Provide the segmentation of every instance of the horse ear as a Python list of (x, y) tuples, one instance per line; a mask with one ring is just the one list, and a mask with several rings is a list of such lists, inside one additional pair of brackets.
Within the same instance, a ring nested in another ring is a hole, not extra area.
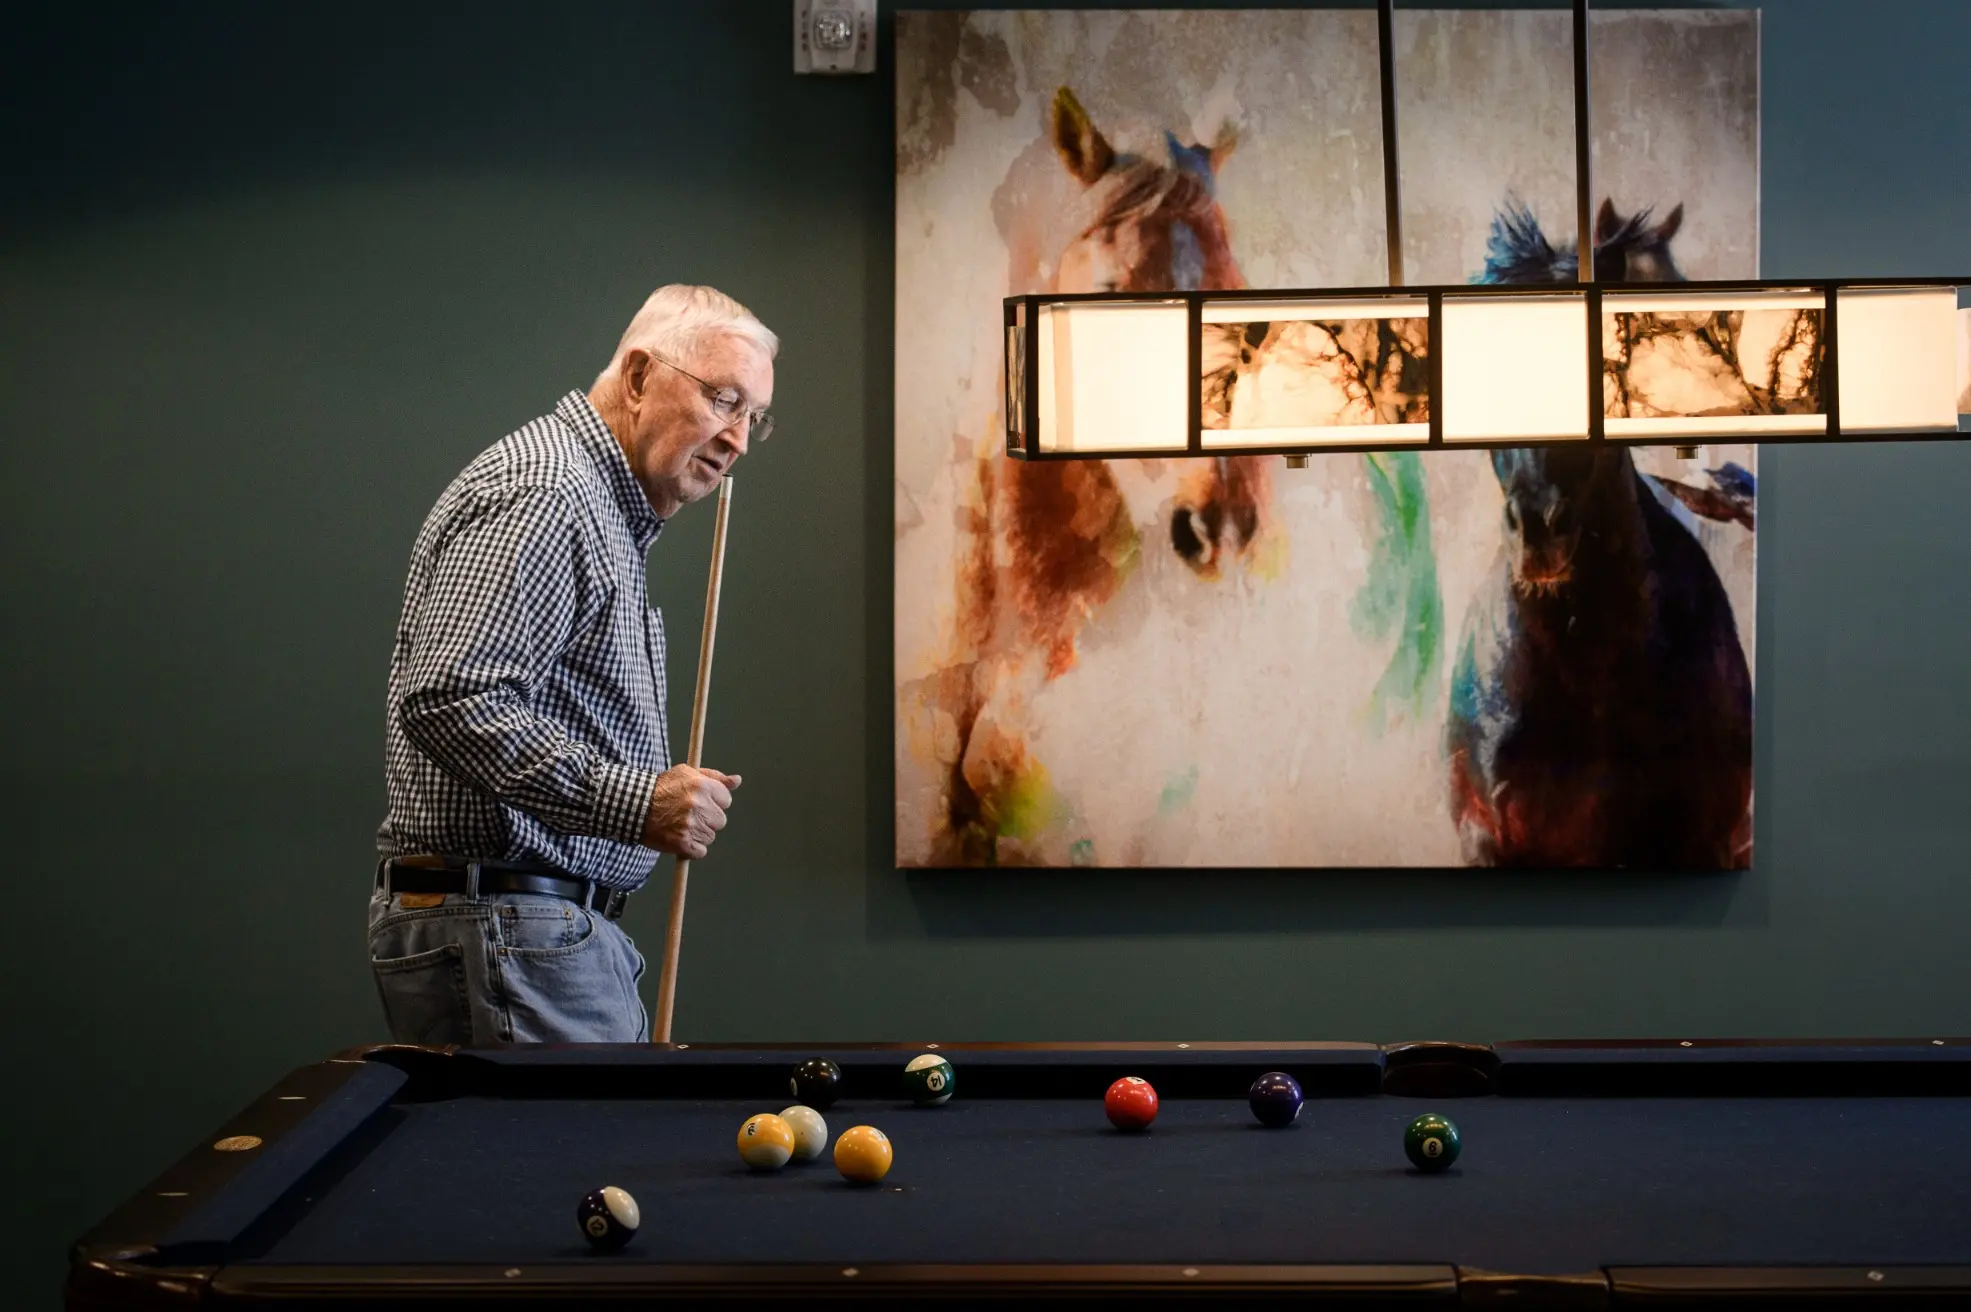
[(1209, 156), (1213, 175), (1216, 175), (1235, 150), (1239, 140), (1238, 127), (1236, 122), (1228, 118), (1218, 131), (1209, 149)]
[(1655, 229), (1657, 241), (1665, 244), (1672, 239), (1680, 229), (1684, 214), (1684, 205), (1680, 202)]
[(1091, 185), (1108, 171), (1114, 161), (1114, 151), (1068, 87), (1060, 86), (1050, 106), (1049, 125), (1055, 147), (1069, 173), (1085, 185)]
[(1614, 237), (1621, 228), (1623, 221), (1612, 204), (1612, 198), (1605, 198), (1598, 211), (1595, 226), (1595, 241), (1597, 245), (1605, 244)]
[(1509, 487), (1520, 464), (1520, 453), (1517, 449), (1496, 448), (1491, 451), (1491, 461), (1495, 475), (1502, 488)]

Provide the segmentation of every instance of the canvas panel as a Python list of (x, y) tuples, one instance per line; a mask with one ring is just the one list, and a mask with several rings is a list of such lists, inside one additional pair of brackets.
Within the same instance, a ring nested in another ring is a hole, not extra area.
[[(897, 26), (896, 853), (900, 865), (1439, 867), (1518, 858), (1523, 864), (1656, 866), (1689, 856), (1611, 835), (1611, 818), (1567, 811), (1583, 791), (1564, 769), (1613, 720), (1657, 708), (1648, 777), (1614, 781), (1611, 792), (1672, 836), (1707, 835), (1693, 864), (1710, 868), (1749, 862), (1749, 685), (1743, 747), (1718, 745), (1687, 671), (1636, 666), (1633, 615), (1601, 615), (1625, 589), (1595, 585), (1596, 621), (1627, 628), (1619, 682), (1593, 686), (1587, 658), (1549, 680), (1579, 701), (1578, 733), (1537, 746), (1562, 783), (1521, 789), (1538, 807), (1491, 819), (1521, 834), (1503, 849), (1475, 834), (1468, 729), (1485, 733), (1487, 675), (1515, 577), (1537, 593), (1550, 546), (1511, 526), (1517, 498), (1576, 479), (1582, 470), (1508, 467), (1483, 452), (1314, 455), (1302, 471), (1267, 456), (1018, 465), (1003, 455), (1001, 298), (1011, 293), (1384, 285), (1380, 127), (1373, 11), (899, 13)], [(1501, 230), (1537, 257), (1574, 244), (1566, 15), (1404, 11), (1397, 15), (1407, 253), (1414, 282), (1482, 278)], [(1757, 19), (1755, 13), (1626, 12), (1596, 16), (1597, 194), (1610, 200), (1630, 277), (1669, 262), (1694, 279), (1757, 276)], [(1751, 447), (1706, 446), (1694, 461), (1651, 447), (1596, 475), (1652, 533), (1674, 524), (1681, 569), (1719, 599), (1693, 639), (1751, 668), (1757, 475)], [(1310, 343), (1267, 328), (1283, 368)], [(1649, 703), (1659, 684), (1688, 689), (1691, 705)], [(1277, 313), (1223, 323), (1310, 323)]]

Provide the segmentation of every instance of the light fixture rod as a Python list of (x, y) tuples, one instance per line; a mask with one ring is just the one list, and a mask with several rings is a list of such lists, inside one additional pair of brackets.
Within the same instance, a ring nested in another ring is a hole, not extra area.
[(1395, 85), (1393, 16), (1395, 0), (1378, 0), (1378, 34), (1387, 252), (1389, 285), (1404, 285), (1402, 221), (1397, 110)]
[(1573, 69), (1577, 207), (1578, 279), (1583, 285), (1594, 281), (1594, 239), (1592, 206), (1589, 41), (1589, 0), (1573, 0)]

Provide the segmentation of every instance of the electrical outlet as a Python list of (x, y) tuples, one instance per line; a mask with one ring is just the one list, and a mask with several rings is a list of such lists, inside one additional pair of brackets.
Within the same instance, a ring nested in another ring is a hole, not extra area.
[(794, 69), (795, 73), (845, 74), (874, 72), (875, 64), (876, 0), (794, 0)]

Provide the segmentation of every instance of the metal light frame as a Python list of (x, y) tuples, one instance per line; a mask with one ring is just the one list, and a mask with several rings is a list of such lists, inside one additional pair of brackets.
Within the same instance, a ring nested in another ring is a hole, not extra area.
[[(1965, 439), (1962, 430), (1843, 431), (1839, 390), (1839, 292), (1963, 288), (1971, 276), (1850, 279), (1769, 279), (1612, 283), (1618, 297), (1654, 294), (1696, 298), (1714, 294), (1791, 292), (1822, 296), (1820, 392), (1824, 432), (1745, 432), (1687, 437), (1662, 433), (1610, 437), (1606, 432), (1601, 398), (1603, 285), (1594, 281), (1589, 106), (1589, 0), (1573, 0), (1573, 71), (1578, 233), (1577, 280), (1573, 283), (1404, 285), (1393, 35), (1394, 0), (1378, 0), (1378, 34), (1389, 285), (1385, 287), (1282, 288), (1134, 293), (1064, 293), (1009, 296), (1003, 302), (1001, 341), (1009, 377), (1015, 351), (1020, 358), (1019, 395), (1007, 388), (1006, 450), (1012, 458), (1035, 461), (1281, 454), (1296, 466), (1316, 454), (1430, 450), (1476, 450), (1597, 444), (1691, 448), (1693, 443), (1784, 444)], [(1202, 312), (1206, 302), (1360, 301), (1382, 298), (1428, 302), (1429, 433), (1426, 441), (1243, 443), (1221, 438), (1206, 446), (1202, 422)], [(1043, 306), (1090, 304), (1183, 306), (1186, 313), (1188, 436), (1186, 447), (1045, 451), (1031, 437), (1041, 411), (1038, 319)], [(1586, 311), (1587, 429), (1586, 437), (1445, 439), (1442, 381), (1444, 300), (1528, 297), (1581, 299)]]

